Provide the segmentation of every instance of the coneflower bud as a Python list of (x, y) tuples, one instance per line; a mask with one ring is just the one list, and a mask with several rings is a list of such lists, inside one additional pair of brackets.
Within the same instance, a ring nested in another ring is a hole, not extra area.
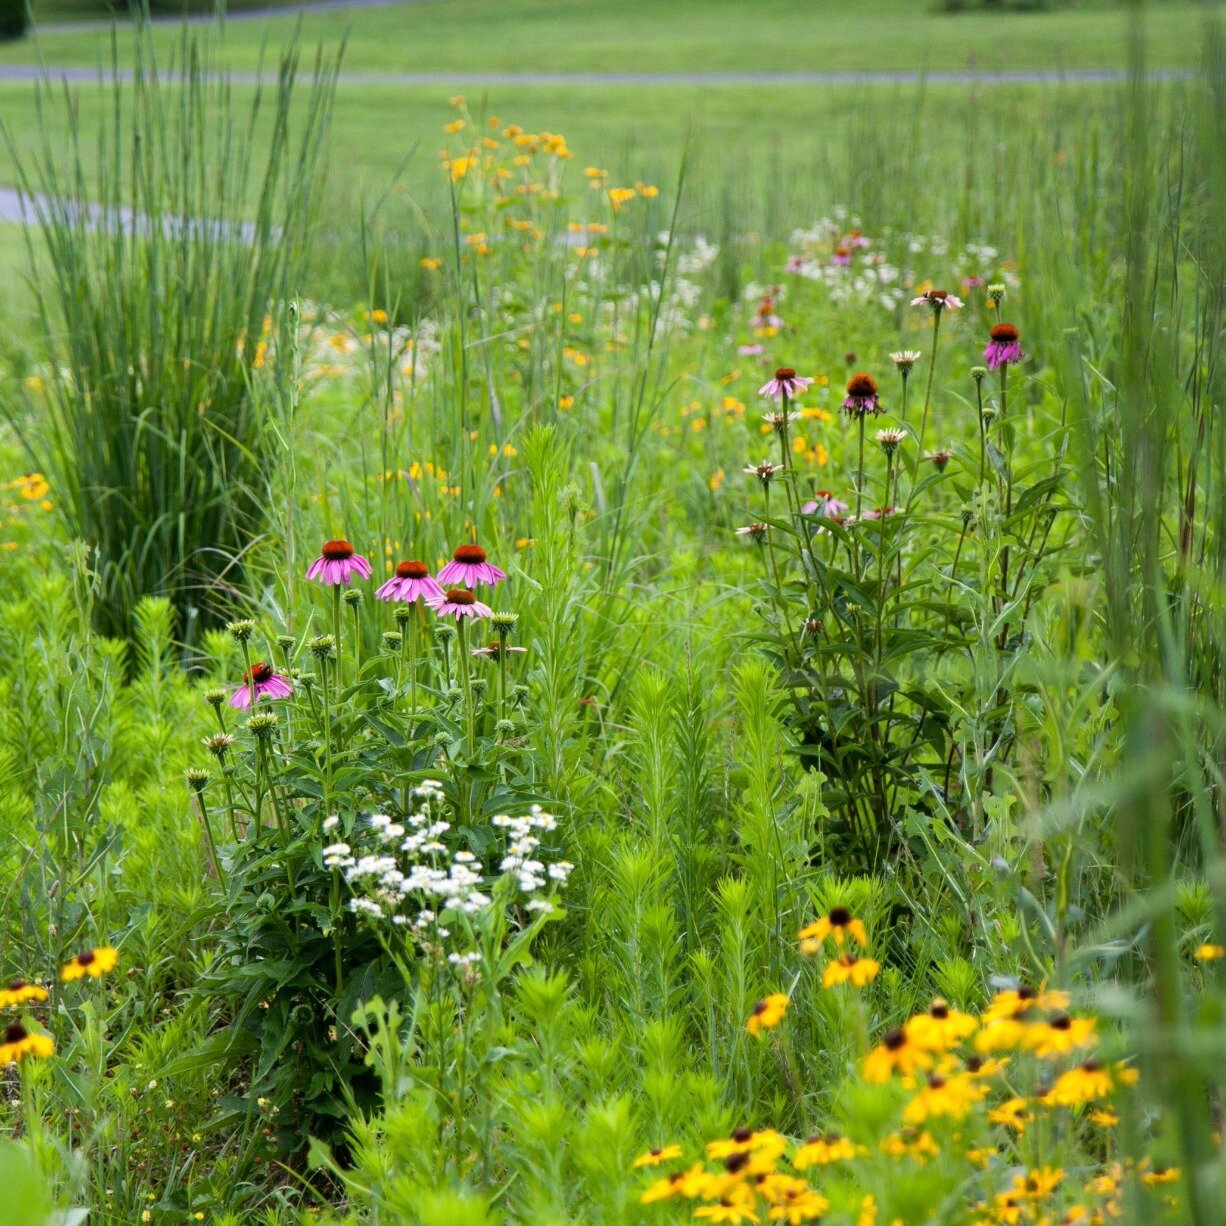
[(283, 653), (287, 658), (292, 651), (295, 645), (295, 640), (293, 636), (285, 634), (277, 636), (275, 641)]
[(495, 611), (490, 618), (490, 626), (500, 634), (510, 634), (515, 628), (519, 619), (519, 614), (513, 612)]
[(187, 784), (197, 794), (203, 791), (209, 782), (210, 776), (209, 771), (199, 768), (188, 768), (184, 773), (184, 777)]
[(471, 690), (474, 698), (479, 699), (484, 697), (488, 687), (488, 683), (486, 679), (481, 677), (474, 677), (471, 681)]
[(983, 366), (976, 366), (971, 368), (970, 374), (976, 383), (981, 383), (988, 373), (987, 368)]
[(383, 645), (386, 651), (393, 654), (397, 653), (401, 650), (403, 643), (403, 635), (398, 631), (384, 631), (381, 637)]
[(246, 721), (246, 726), (257, 739), (264, 740), (270, 738), (279, 724), (279, 718), (274, 712), (263, 712), (252, 716)]
[(307, 644), (308, 649), (317, 659), (322, 661), (333, 657), (335, 653), (335, 639), (330, 633), (313, 637)]
[(1007, 296), (1007, 289), (1004, 283), (997, 282), (987, 284), (985, 289), (985, 293), (990, 305), (994, 306), (1004, 301)]
[(221, 688), (212, 688), (204, 692), (204, 699), (212, 706), (218, 710), (227, 699), (228, 695), (226, 690)]
[(453, 625), (446, 623), (439, 623), (435, 628), (435, 637), (440, 643), (448, 644), (455, 639), (457, 632)]
[(216, 734), (203, 739), (203, 744), (219, 761), (223, 761), (226, 754), (235, 741), (235, 737), (230, 734)]
[(906, 437), (906, 432), (898, 428), (888, 428), (876, 432), (875, 440), (888, 457), (894, 452)]
[(363, 598), (363, 594), (361, 590), (353, 587), (348, 587), (343, 594), (344, 602), (352, 608), (360, 604)]
[(255, 621), (248, 619), (241, 619), (230, 622), (227, 629), (231, 636), (240, 643), (247, 643), (253, 636), (257, 627)]
[(394, 606), (393, 613), (394, 619), (398, 625), (402, 628), (408, 623), (413, 615), (413, 608), (412, 604), (398, 603)]
[(498, 737), (505, 738), (513, 735), (515, 728), (515, 724), (510, 719), (499, 719), (495, 725), (495, 732)]

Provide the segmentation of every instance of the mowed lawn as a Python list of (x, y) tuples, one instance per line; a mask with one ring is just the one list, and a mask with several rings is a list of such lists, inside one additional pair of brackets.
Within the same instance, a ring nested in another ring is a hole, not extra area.
[[(764, 71), (1087, 69), (1121, 67), (1126, 61), (1128, 18), (1125, 5), (1093, 0), (1040, 13), (938, 12), (929, 0), (610, 0), (423, 0), (398, 6), (303, 15), (300, 25), (304, 42), (334, 45), (347, 34), (347, 71), (394, 72)], [(1178, 1), (1146, 5), (1150, 63), (1156, 68), (1182, 68), (1196, 62), (1208, 5)], [(92, 65), (108, 51), (108, 34), (57, 32), (0, 49), (0, 63), (31, 63), (40, 54), (51, 65)], [(234, 21), (226, 34), (228, 62), (235, 68), (254, 68), (263, 53), (290, 38), (298, 17)], [(161, 29), (158, 40), (169, 49), (177, 38), (173, 29)]]

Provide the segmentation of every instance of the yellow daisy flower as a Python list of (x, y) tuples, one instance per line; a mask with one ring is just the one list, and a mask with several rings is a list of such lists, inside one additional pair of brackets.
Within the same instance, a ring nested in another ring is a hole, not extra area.
[(39, 1058), (46, 1058), (53, 1054), (55, 1043), (50, 1036), (30, 1032), (21, 1022), (14, 1022), (6, 1026), (0, 1038), (0, 1068), (28, 1056)]
[(19, 979), (15, 979), (8, 984), (7, 988), (0, 989), (0, 1008), (13, 1007), (32, 1002), (41, 1002), (48, 999), (48, 992), (43, 988), (37, 985), (31, 984)]
[(69, 982), (87, 977), (98, 978), (114, 969), (118, 959), (118, 950), (112, 947), (98, 947), (82, 951), (62, 967), (60, 974), (63, 982)]

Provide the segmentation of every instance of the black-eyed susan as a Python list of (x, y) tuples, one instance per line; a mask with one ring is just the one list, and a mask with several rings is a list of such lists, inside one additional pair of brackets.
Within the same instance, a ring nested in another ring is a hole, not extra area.
[(1180, 1168), (1176, 1167), (1158, 1165), (1150, 1169), (1142, 1169), (1140, 1177), (1143, 1184), (1150, 1187), (1175, 1182), (1180, 1178), (1181, 1173)]
[(840, 1161), (850, 1161), (859, 1154), (867, 1152), (862, 1146), (858, 1146), (847, 1137), (837, 1132), (829, 1132), (825, 1134), (812, 1137), (796, 1150), (792, 1159), (793, 1166), (798, 1170), (804, 1170), (815, 1165), (826, 1165)]
[(710, 1142), (706, 1146), (707, 1156), (712, 1159), (722, 1159), (733, 1153), (747, 1153), (751, 1148), (755, 1134), (752, 1129), (742, 1127), (733, 1131), (729, 1137)]
[(1007, 1194), (1017, 1200), (1039, 1201), (1047, 1198), (1064, 1182), (1065, 1174), (1061, 1168), (1047, 1167), (1031, 1168), (1024, 1173), (1016, 1173)]
[(62, 981), (66, 983), (87, 977), (98, 978), (114, 969), (118, 959), (118, 950), (112, 947), (104, 946), (84, 950), (63, 966), (60, 973)]
[(881, 1144), (882, 1151), (891, 1157), (898, 1159), (909, 1157), (919, 1165), (924, 1165), (930, 1159), (939, 1155), (939, 1147), (929, 1132), (925, 1130), (907, 1127), (887, 1136)]
[(1027, 1024), (1022, 1036), (1022, 1046), (1031, 1051), (1042, 1060), (1065, 1054), (1077, 1048), (1095, 1043), (1096, 1021), (1092, 1018), (1075, 1018), (1062, 1012), (1048, 1021)]
[(831, 909), (827, 915), (802, 928), (798, 934), (801, 954), (811, 955), (819, 951), (823, 942), (828, 938), (832, 937), (841, 949), (848, 938), (854, 939), (862, 948), (868, 945), (867, 935), (863, 922), (852, 914), (849, 909), (839, 906)]
[(654, 1148), (638, 1156), (634, 1161), (633, 1165), (635, 1169), (639, 1169), (656, 1166), (675, 1159), (681, 1156), (682, 1150), (679, 1145), (674, 1144), (666, 1146)]
[(936, 1052), (946, 1051), (974, 1032), (978, 1026), (978, 1021), (971, 1015), (952, 1008), (943, 999), (934, 1000), (929, 1010), (910, 1019), (905, 1028), (908, 1039), (919, 1047)]
[(1226, 957), (1226, 947), (1213, 943), (1204, 943), (1197, 947), (1193, 956), (1199, 961), (1214, 961)]
[(757, 1223), (759, 1219), (757, 1212), (757, 1196), (747, 1185), (737, 1183), (727, 1188), (712, 1203), (703, 1205), (694, 1210), (694, 1215), (696, 1219), (733, 1226), (743, 1223)]
[(866, 987), (880, 972), (880, 964), (874, 959), (843, 954), (829, 963), (824, 969), (822, 979), (823, 988), (828, 988), (849, 983), (856, 987)]
[(51, 1036), (30, 1032), (21, 1022), (12, 1022), (5, 1027), (0, 1038), (0, 1068), (29, 1056), (36, 1058), (46, 1058), (53, 1054), (55, 1044)]
[(913, 1042), (902, 1028), (891, 1028), (884, 1035), (881, 1043), (869, 1052), (865, 1059), (863, 1073), (867, 1082), (884, 1083), (895, 1072), (905, 1076), (931, 1067), (933, 1060), (931, 1053)]
[(752, 1035), (757, 1036), (763, 1031), (776, 1027), (784, 1019), (790, 1002), (788, 995), (781, 993), (773, 993), (756, 1002), (746, 1023), (746, 1029)]
[(13, 979), (6, 988), (0, 989), (0, 1008), (17, 1007), (24, 1004), (41, 1002), (48, 999), (48, 992), (40, 986), (26, 982), (20, 979)]
[(948, 1077), (931, 1075), (903, 1110), (903, 1119), (910, 1124), (920, 1124), (933, 1117), (947, 1117), (953, 1119), (964, 1119), (971, 1111), (988, 1093), (988, 1087), (974, 1080), (969, 1074), (959, 1073)]
[(1061, 1074), (1043, 1097), (1042, 1101), (1049, 1106), (1075, 1107), (1110, 1095), (1114, 1087), (1110, 1072), (1098, 1061), (1091, 1060)]
[(1022, 1097), (1013, 1096), (987, 1112), (989, 1122), (1007, 1127), (1020, 1135), (1034, 1118), (1028, 1110), (1028, 1100)]
[(768, 1221), (785, 1223), (792, 1226), (820, 1220), (830, 1207), (830, 1201), (802, 1181), (790, 1181), (767, 1197), (769, 1205), (767, 1216)]

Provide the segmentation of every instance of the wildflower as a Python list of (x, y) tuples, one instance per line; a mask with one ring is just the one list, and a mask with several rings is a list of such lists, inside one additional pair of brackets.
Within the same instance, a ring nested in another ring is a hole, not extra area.
[(252, 704), (254, 688), (254, 699), (257, 703), (260, 698), (266, 696), (271, 699), (281, 699), (289, 697), (292, 692), (292, 684), (286, 679), (274, 673), (272, 666), (263, 662), (255, 662), (244, 674), (244, 684), (235, 690), (230, 697), (229, 706), (238, 709), (248, 709)]
[(401, 601), (413, 603), (420, 599), (426, 601), (442, 594), (442, 589), (437, 581), (429, 575), (428, 567), (422, 562), (415, 560), (404, 560), (397, 564), (394, 576), (383, 584), (376, 592), (376, 598), (386, 601)]
[(1113, 1111), (1104, 1108), (1095, 1110), (1089, 1113), (1087, 1117), (1088, 1120), (1098, 1126), (1108, 1128), (1118, 1125), (1120, 1117)]
[(969, 1114), (973, 1107), (987, 1095), (988, 1087), (976, 1082), (969, 1074), (959, 1073), (948, 1077), (930, 1075), (926, 1083), (904, 1109), (903, 1118), (909, 1124), (919, 1124), (932, 1117), (945, 1116), (955, 1119), (963, 1119)]
[(994, 308), (1004, 301), (1007, 295), (1006, 285), (1000, 282), (988, 283), (985, 289), (985, 296), (987, 304), (990, 308)]
[(1219, 944), (1214, 944), (1206, 943), (1199, 946), (1194, 952), (1194, 956), (1197, 960), (1206, 961), (1219, 960), (1226, 956), (1226, 948)]
[(1007, 1194), (1017, 1199), (1040, 1200), (1048, 1198), (1064, 1180), (1064, 1172), (1061, 1168), (1042, 1167), (1028, 1171), (1024, 1174), (1015, 1174), (1013, 1183)]
[(774, 475), (783, 470), (783, 465), (765, 462), (757, 465), (745, 466), (742, 471), (748, 475), (756, 476), (765, 488), (769, 486)]
[(0, 1008), (14, 1007), (29, 1003), (38, 1003), (48, 999), (48, 992), (43, 988), (37, 985), (28, 983), (20, 979), (13, 979), (6, 988), (0, 989)]
[(635, 1169), (654, 1166), (672, 1160), (681, 1156), (682, 1151), (680, 1145), (673, 1145), (654, 1148), (636, 1158), (633, 1164)]
[(746, 1025), (747, 1032), (756, 1037), (761, 1031), (773, 1028), (781, 1022), (787, 1011), (790, 1002), (788, 995), (781, 993), (774, 993), (756, 1002)]
[(649, 1204), (681, 1195), (682, 1184), (685, 1173), (677, 1172), (650, 1185), (640, 1196), (640, 1203)]
[(866, 1055), (863, 1072), (866, 1080), (875, 1083), (885, 1082), (894, 1071), (906, 1077), (912, 1074), (918, 1069), (926, 1069), (932, 1066), (932, 1056), (928, 1051), (918, 1045), (900, 1028), (891, 1028), (884, 1035), (881, 1043)]
[(801, 513), (805, 515), (819, 515), (824, 517), (837, 519), (848, 512), (848, 504), (840, 500), (827, 490), (818, 490), (815, 495), (815, 499), (807, 502), (801, 506)]
[(919, 1165), (924, 1165), (929, 1158), (937, 1156), (940, 1151), (932, 1137), (926, 1130), (907, 1127), (885, 1138), (881, 1145), (882, 1151), (894, 1158), (910, 1157)]
[(200, 768), (188, 768), (184, 773), (185, 781), (190, 788), (197, 793), (202, 792), (209, 782), (210, 776), (208, 771)]
[(911, 302), (911, 306), (929, 306), (935, 314), (939, 314), (942, 310), (957, 310), (963, 306), (962, 300), (943, 289), (930, 289), (914, 298)]
[(909, 374), (913, 366), (923, 356), (920, 351), (905, 350), (890, 352), (889, 357), (900, 373), (905, 377)]
[(765, 352), (765, 347), (759, 343), (749, 343), (738, 346), (737, 353), (740, 356), (757, 356)]
[(1042, 1059), (1064, 1054), (1077, 1048), (1095, 1042), (1095, 1020), (1091, 1018), (1072, 1018), (1066, 1014), (1060, 1014), (1050, 1020), (1026, 1025), (1021, 1044)]
[(203, 697), (215, 709), (219, 709), (221, 705), (225, 702), (227, 696), (225, 690), (218, 687), (205, 691)]
[(438, 616), (443, 617), (452, 616), (459, 620), (463, 618), (480, 618), (489, 617), (492, 611), (486, 604), (477, 601), (472, 592), (464, 588), (450, 588), (440, 597), (435, 597), (427, 601), (429, 605)]
[(257, 629), (255, 621), (248, 619), (241, 619), (230, 622), (227, 627), (228, 632), (239, 644), (249, 642)]
[(852, 256), (850, 248), (841, 245), (835, 248), (831, 256), (831, 263), (836, 266), (849, 266), (852, 261)]
[(745, 1222), (759, 1222), (756, 1210), (756, 1197), (751, 1189), (742, 1184), (731, 1186), (715, 1203), (704, 1205), (694, 1211), (694, 1217), (716, 1223), (728, 1224), (732, 1226)]
[(47, 1058), (54, 1052), (54, 1041), (50, 1036), (29, 1032), (21, 1022), (13, 1022), (6, 1026), (0, 1039), (0, 1067), (13, 1063), (27, 1056), (38, 1058)]
[(1020, 1097), (1012, 1097), (1003, 1102), (999, 1106), (988, 1111), (987, 1117), (990, 1122), (1009, 1128), (1020, 1134), (1033, 1119), (1033, 1115), (1027, 1112), (1027, 1099)]
[(1101, 1063), (1091, 1060), (1061, 1074), (1043, 1098), (1045, 1104), (1054, 1106), (1075, 1107), (1108, 1095), (1112, 1092), (1113, 1086), (1111, 1075)]
[(1141, 1174), (1141, 1182), (1146, 1186), (1156, 1186), (1177, 1181), (1182, 1173), (1178, 1167), (1156, 1167), (1151, 1171), (1146, 1171)]
[(768, 1221), (795, 1224), (818, 1221), (829, 1208), (829, 1201), (801, 1180), (789, 1180), (786, 1186), (774, 1192), (771, 1198), (774, 1202), (768, 1212)]
[(486, 552), (477, 544), (466, 544), (456, 548), (453, 554), (453, 560), (438, 573), (437, 580), (440, 585), (462, 584), (470, 588), (483, 584), (493, 587), (507, 578), (506, 572), (488, 562)]
[(496, 661), (511, 653), (524, 654), (529, 650), (525, 647), (501, 643), (497, 640), (493, 640), (485, 646), (476, 648), (471, 651), (472, 656), (484, 657)]
[(856, 987), (864, 987), (875, 979), (880, 969), (880, 963), (870, 958), (860, 958), (850, 954), (843, 954), (826, 966), (823, 974), (822, 983), (824, 988), (850, 983)]
[(939, 999), (934, 1000), (929, 1011), (914, 1017), (908, 1021), (905, 1028), (908, 1038), (919, 1046), (930, 1051), (943, 1051), (954, 1046), (977, 1029), (978, 1023), (974, 1017), (950, 1008), (946, 1001)]
[(706, 1146), (707, 1156), (712, 1159), (722, 1159), (733, 1153), (748, 1153), (753, 1146), (756, 1134), (750, 1129), (742, 1127), (735, 1130), (729, 1138), (710, 1142)]
[(791, 410), (785, 412), (772, 412), (763, 415), (764, 430), (773, 430), (781, 435), (788, 424), (801, 420), (801, 414)]
[(938, 472), (943, 472), (949, 462), (952, 458), (952, 452), (943, 449), (928, 454), (928, 458)]
[(862, 922), (845, 907), (838, 906), (831, 909), (828, 914), (802, 929), (798, 934), (801, 952), (807, 954), (815, 953), (823, 941), (832, 935), (838, 947), (842, 948), (847, 938), (852, 938), (862, 947), (866, 947), (868, 942), (866, 931)]
[(858, 1146), (848, 1138), (836, 1132), (830, 1132), (823, 1135), (809, 1138), (793, 1155), (792, 1164), (797, 1170), (804, 1170), (813, 1165), (825, 1165), (838, 1161), (850, 1161), (859, 1154), (865, 1152), (862, 1146)]
[(764, 541), (770, 527), (764, 523), (753, 523), (748, 525), (740, 527), (735, 530), (735, 535), (748, 537), (756, 541)]
[(875, 441), (889, 457), (907, 437), (906, 431), (899, 428), (888, 428), (876, 432)]
[(255, 714), (248, 719), (245, 725), (257, 740), (265, 740), (271, 737), (279, 723), (278, 715), (268, 712)]
[(311, 564), (306, 573), (307, 580), (318, 580), (329, 585), (348, 584), (354, 574), (364, 579), (369, 578), (372, 572), (371, 565), (365, 557), (356, 554), (349, 542), (343, 539), (328, 540), (322, 548), (320, 557)]
[(779, 399), (791, 399), (809, 386), (813, 382), (812, 378), (799, 376), (792, 367), (779, 367), (775, 372), (773, 377), (759, 389), (759, 395)]
[(873, 376), (865, 372), (861, 372), (852, 376), (846, 386), (846, 396), (841, 406), (848, 414), (861, 416), (883, 412), (878, 393), (878, 385)]
[(114, 969), (118, 959), (118, 951), (112, 947), (98, 947), (84, 950), (61, 968), (60, 977), (65, 983), (81, 979), (85, 977), (98, 978)]
[(1001, 322), (993, 326), (990, 331), (990, 340), (984, 351), (984, 360), (989, 370), (996, 370), (1001, 367), (1021, 361), (1024, 356), (1021, 349), (1018, 329), (1013, 324)]

